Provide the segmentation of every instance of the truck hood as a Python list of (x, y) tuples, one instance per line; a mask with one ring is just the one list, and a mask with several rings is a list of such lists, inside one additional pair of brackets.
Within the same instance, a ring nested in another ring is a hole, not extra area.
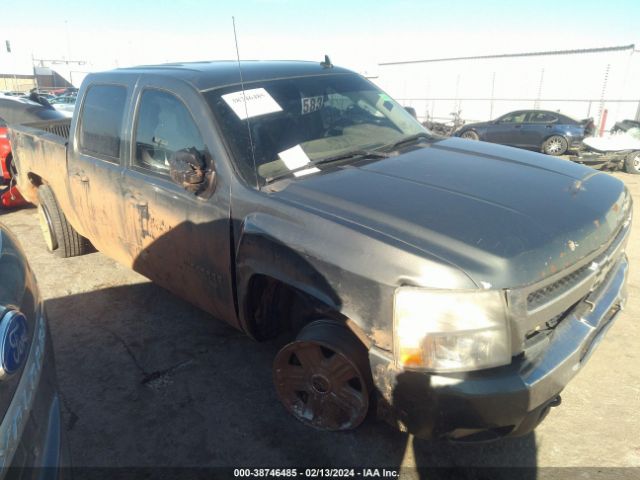
[(280, 199), (337, 221), (370, 230), (436, 257), (461, 269), (481, 288), (507, 288), (530, 284), (571, 265), (609, 241), (627, 216), (631, 201), (623, 183), (611, 176), (577, 164), (536, 153), (487, 143), (451, 138), (386, 159), (360, 162), (294, 180), (276, 194)]

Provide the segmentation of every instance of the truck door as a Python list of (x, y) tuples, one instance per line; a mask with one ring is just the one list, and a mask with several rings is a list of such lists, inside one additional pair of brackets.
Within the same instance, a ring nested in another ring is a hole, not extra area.
[[(231, 277), (230, 216), (228, 184), (219, 176), (214, 184), (197, 191), (189, 191), (170, 177), (169, 161), (179, 152), (189, 151), (203, 161), (208, 172), (215, 171), (214, 160), (211, 156), (214, 131), (210, 115), (204, 114), (206, 105), (200, 96), (186, 85), (176, 81), (169, 91), (158, 88), (152, 83), (141, 81), (136, 92), (137, 105), (133, 114), (130, 164), (124, 175), (124, 199), (129, 249), (134, 269), (166, 288), (219, 318), (234, 322), (235, 316)], [(167, 88), (167, 78), (162, 80), (163, 87)]]
[(133, 88), (125, 83), (113, 84), (101, 84), (97, 83), (88, 87), (83, 99), (73, 138), (74, 145), (68, 149), (67, 165), (69, 180), (68, 186), (78, 230), (82, 234), (90, 239), (96, 248), (117, 260), (126, 263), (127, 259), (122, 212), (122, 186), (123, 162), (126, 152), (124, 145), (124, 121), (126, 107)]

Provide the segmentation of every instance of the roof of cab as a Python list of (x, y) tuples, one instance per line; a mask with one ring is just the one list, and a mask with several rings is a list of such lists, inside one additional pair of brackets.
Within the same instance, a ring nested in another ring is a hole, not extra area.
[[(191, 82), (197, 89), (202, 91), (240, 83), (240, 73), (237, 61), (226, 60), (228, 61), (212, 61), (177, 63), (138, 66), (113, 70), (107, 73), (114, 74), (122, 72), (144, 74), (164, 75), (182, 79)], [(339, 73), (348, 73), (352, 74), (355, 72), (339, 67), (324, 67), (320, 62), (302, 61), (249, 61), (243, 60), (240, 64), (242, 72), (242, 79), (245, 84), (257, 81), (269, 80), (292, 77), (324, 75)]]

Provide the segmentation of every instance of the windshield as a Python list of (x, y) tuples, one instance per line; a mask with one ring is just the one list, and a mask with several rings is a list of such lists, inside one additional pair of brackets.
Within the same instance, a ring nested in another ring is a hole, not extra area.
[[(406, 137), (427, 132), (404, 108), (364, 78), (354, 74), (336, 74), (249, 83), (245, 85), (244, 94), (239, 85), (206, 92), (205, 96), (229, 143), (240, 171), (250, 182), (255, 183), (255, 172), (261, 184), (267, 178), (276, 178), (295, 169), (295, 177), (319, 172), (319, 168), (299, 169), (306, 164), (357, 151), (370, 150), (392, 144)], [(256, 172), (254, 171), (249, 134), (254, 145)]]

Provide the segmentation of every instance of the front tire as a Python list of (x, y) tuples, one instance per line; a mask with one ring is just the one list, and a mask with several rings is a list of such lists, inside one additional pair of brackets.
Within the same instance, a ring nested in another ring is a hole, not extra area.
[(562, 155), (566, 152), (568, 148), (568, 144), (567, 140), (563, 136), (555, 135), (548, 138), (542, 145), (542, 149), (543, 153), (550, 155), (557, 156)]
[(627, 173), (632, 174), (640, 174), (640, 151), (633, 151), (626, 156), (624, 162), (624, 168)]
[(461, 137), (462, 138), (470, 140), (477, 141), (479, 140), (479, 136), (475, 131), (471, 130), (467, 130), (460, 135)]
[(275, 386), (280, 400), (291, 415), (303, 423), (321, 430), (335, 431), (355, 429), (363, 422), (369, 410), (372, 387), (371, 375), (366, 348), (346, 326), (329, 320), (318, 320), (303, 328), (296, 340), (282, 348), (275, 358), (273, 370)]
[(38, 212), (40, 225), (47, 248), (51, 252), (62, 258), (77, 256), (87, 253), (91, 250), (91, 245), (88, 240), (80, 235), (76, 231), (68, 222), (65, 215), (60, 208), (51, 189), (48, 185), (41, 185), (38, 189), (38, 197), (39, 201)]

